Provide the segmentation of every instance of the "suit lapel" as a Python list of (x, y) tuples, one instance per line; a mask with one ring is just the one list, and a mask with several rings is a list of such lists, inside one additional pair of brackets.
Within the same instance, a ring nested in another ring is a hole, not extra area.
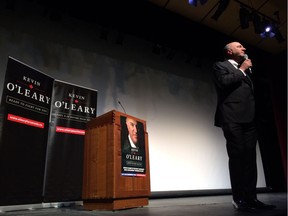
[[(253, 83), (251, 79), (247, 73), (244, 80), (250, 87), (251, 87), (254, 92), (254, 88)], [(231, 68), (231, 70), (237, 70), (227, 59), (226, 62), (227, 66)]]
[(253, 91), (254, 89), (253, 83), (250, 77), (248, 76), (250, 75), (246, 75), (246, 76), (245, 80), (252, 89)]

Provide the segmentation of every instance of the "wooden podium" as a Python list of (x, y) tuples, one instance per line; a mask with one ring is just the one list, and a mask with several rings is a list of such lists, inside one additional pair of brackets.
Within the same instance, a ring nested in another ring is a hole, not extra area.
[[(149, 152), (148, 145), (148, 134), (146, 130), (146, 121), (134, 117), (114, 110), (111, 111), (96, 118), (87, 123), (85, 134), (84, 153), (83, 187), (82, 193), (83, 205), (86, 210), (114, 210), (138, 207), (148, 205), (148, 200), (151, 193), (150, 188)], [(121, 126), (121, 118), (132, 118), (142, 125), (144, 130), (145, 159), (145, 171), (143, 174), (129, 175), (123, 175), (122, 159), (121, 130), (123, 130), (123, 123)]]

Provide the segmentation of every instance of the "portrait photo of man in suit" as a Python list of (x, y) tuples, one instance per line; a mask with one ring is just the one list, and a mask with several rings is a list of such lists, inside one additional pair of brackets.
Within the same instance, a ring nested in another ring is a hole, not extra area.
[(121, 140), (122, 162), (122, 169), (123, 173), (137, 174), (138, 173), (142, 174), (145, 173), (145, 160), (146, 162), (145, 153), (144, 127), (142, 123), (130, 117), (121, 116)]
[(133, 149), (138, 149), (138, 140), (137, 125), (137, 121), (131, 118), (126, 117), (126, 125), (128, 130), (128, 134), (127, 138), (124, 143), (123, 148), (123, 152), (130, 151)]

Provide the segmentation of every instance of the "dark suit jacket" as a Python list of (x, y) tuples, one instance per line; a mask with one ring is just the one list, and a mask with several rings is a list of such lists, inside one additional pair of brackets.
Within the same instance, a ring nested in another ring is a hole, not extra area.
[(227, 60), (223, 61), (214, 63), (213, 68), (213, 78), (217, 93), (217, 105), (214, 122), (215, 126), (221, 127), (223, 123), (227, 123), (231, 122), (238, 123), (246, 123), (250, 122), (254, 119), (255, 113), (255, 102), (254, 98), (253, 85), (251, 79), (245, 76), (241, 71), (237, 69)]

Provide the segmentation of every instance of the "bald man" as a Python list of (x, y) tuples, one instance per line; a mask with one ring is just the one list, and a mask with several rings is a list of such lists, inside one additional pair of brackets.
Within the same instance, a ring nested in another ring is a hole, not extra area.
[(257, 199), (256, 189), (257, 181), (257, 169), (256, 154), (257, 134), (255, 120), (255, 103), (253, 85), (251, 78), (250, 80), (252, 63), (245, 53), (246, 49), (240, 42), (231, 42), (224, 46), (224, 61), (215, 62), (213, 66), (213, 78), (217, 94), (217, 104), (214, 125), (222, 128), (223, 133), (226, 140), (226, 147), (229, 159), (229, 170), (232, 193), (232, 203), (234, 207), (239, 210), (254, 209), (271, 209), (276, 206), (265, 204)]

